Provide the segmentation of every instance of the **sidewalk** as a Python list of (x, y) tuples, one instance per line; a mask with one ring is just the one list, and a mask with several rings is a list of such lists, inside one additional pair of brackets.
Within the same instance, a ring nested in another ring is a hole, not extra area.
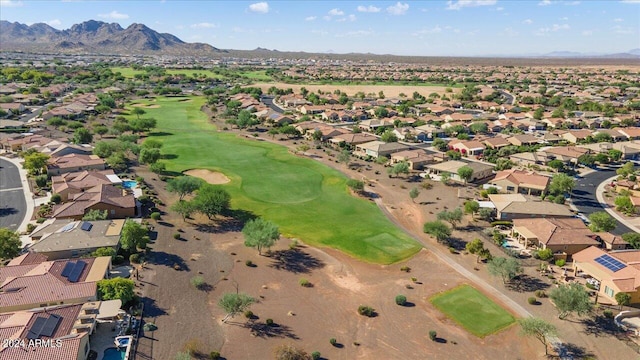
[(609, 205), (605, 202), (604, 197), (605, 186), (618, 178), (615, 176), (605, 180), (600, 184), (599, 184), (596, 190), (596, 197), (598, 201), (604, 209), (607, 212), (618, 221), (628, 227), (635, 232), (640, 233), (640, 218), (631, 221), (624, 218), (609, 207)]

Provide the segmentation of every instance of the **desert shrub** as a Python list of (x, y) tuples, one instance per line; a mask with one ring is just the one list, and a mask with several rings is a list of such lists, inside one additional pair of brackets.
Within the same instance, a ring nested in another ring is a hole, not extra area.
[(317, 351), (315, 351), (311, 353), (311, 356), (312, 360), (319, 360), (321, 357), (321, 353)]
[(406, 272), (407, 272), (407, 273), (411, 271), (411, 268), (407, 266), (404, 266), (400, 268), (401, 271)]
[(299, 281), (299, 285), (303, 287), (310, 287), (311, 285), (311, 283), (305, 278), (301, 278)]
[(331, 345), (336, 346), (337, 344), (337, 340), (335, 338), (331, 338), (329, 341)]
[(552, 250), (547, 248), (548, 249), (543, 249), (536, 252), (536, 253), (540, 260), (546, 261), (550, 260), (553, 256), (553, 252)]
[(269, 318), (265, 320), (266, 325), (269, 326), (273, 326), (274, 324), (274, 323), (273, 319)]
[(45, 220), (46, 222), (46, 218), (42, 217), (41, 217), (37, 219), (36, 222), (36, 223), (40, 224), (44, 222)]
[(157, 326), (153, 323), (149, 322), (144, 324), (143, 329), (145, 331), (153, 331), (157, 330)]
[(154, 220), (159, 220), (161, 218), (161, 214), (158, 212), (153, 212), (152, 214), (151, 212), (150, 218)]
[(50, 201), (55, 204), (59, 204), (62, 200), (62, 198), (60, 194), (54, 193), (51, 197)]
[(358, 313), (361, 315), (369, 317), (373, 317), (375, 313), (375, 309), (371, 308), (373, 307), (362, 305), (361, 304), (358, 308)]
[(612, 310), (608, 309), (607, 309), (603, 311), (603, 314), (606, 318), (611, 319), (614, 317), (613, 312)]
[(118, 265), (123, 263), (124, 261), (124, 256), (120, 255), (116, 255), (114, 259), (113, 260), (113, 264)]
[(173, 238), (177, 240), (180, 239), (181, 235), (180, 237), (180, 233), (177, 232), (173, 234)]
[(129, 260), (131, 263), (138, 264), (140, 263), (140, 254), (135, 253), (137, 254), (132, 254), (129, 256)]
[(397, 305), (403, 306), (405, 305), (407, 300), (405, 295), (398, 295), (395, 297), (395, 301)]
[(562, 259), (558, 259), (557, 261), (556, 259), (555, 265), (559, 267), (561, 267), (565, 266), (566, 262), (566, 260)]
[(295, 239), (290, 243), (289, 248), (291, 250), (295, 250), (299, 245), (299, 244), (298, 240)]
[(510, 227), (514, 224), (510, 221), (502, 220), (500, 220), (491, 222), (492, 227), (501, 225), (502, 226), (508, 226)]
[(537, 304), (537, 301), (536, 297), (529, 297), (527, 301), (531, 305)]
[(30, 233), (34, 231), (36, 227), (37, 226), (31, 223), (29, 223), (28, 222), (26, 230), (28, 234), (29, 233)]
[(540, 290), (536, 290), (535, 292), (535, 296), (539, 298), (546, 298), (547, 296), (548, 295), (544, 292), (546, 291)]
[(244, 312), (244, 316), (249, 319), (253, 318), (254, 314), (252, 311), (248, 310)]
[(187, 352), (178, 352), (175, 357), (175, 360), (190, 360), (192, 359), (191, 355)]
[(190, 340), (186, 342), (183, 349), (186, 352), (190, 355), (193, 356), (199, 353), (199, 349), (200, 349), (202, 344), (201, 344), (200, 340), (196, 339), (190, 339)]
[(201, 276), (193, 276), (190, 281), (193, 286), (197, 289), (201, 289), (204, 287), (205, 283), (204, 278)]
[(40, 188), (42, 188), (46, 186), (48, 182), (48, 176), (45, 174), (41, 175), (39, 175), (35, 177), (35, 181), (36, 185)]
[(217, 351), (212, 351), (211, 353), (210, 351), (209, 358), (211, 360), (217, 360), (221, 357), (219, 352)]
[(435, 341), (437, 338), (437, 332), (434, 330), (430, 330), (429, 333), (429, 338), (433, 341)]
[(596, 287), (590, 283), (586, 283), (585, 285), (588, 289), (592, 290), (596, 290)]
[(245, 265), (249, 267), (253, 267), (254, 265), (252, 261), (250, 260), (246, 260), (245, 263)]
[(449, 250), (451, 254), (457, 254), (457, 250), (453, 247), (449, 247), (448, 250)]

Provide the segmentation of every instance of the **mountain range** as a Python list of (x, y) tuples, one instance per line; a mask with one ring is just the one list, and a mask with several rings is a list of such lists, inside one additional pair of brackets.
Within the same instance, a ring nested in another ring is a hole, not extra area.
[(167, 33), (159, 33), (142, 24), (133, 23), (125, 29), (116, 23), (108, 23), (92, 20), (77, 24), (66, 30), (58, 30), (44, 23), (37, 23), (30, 26), (16, 22), (10, 22), (2, 20), (0, 24), (0, 51), (19, 51), (32, 52), (94, 54), (144, 54), (191, 55), (199, 56), (208, 55), (224, 52), (208, 44), (200, 43), (186, 43), (175, 36)]
[[(124, 55), (154, 55), (233, 57), (255, 58), (262, 57), (285, 58), (335, 58), (364, 59), (379, 58), (389, 60), (412, 62), (421, 57), (366, 54), (336, 54), (331, 51), (324, 53), (291, 52), (265, 49), (260, 47), (253, 50), (222, 50), (205, 43), (187, 43), (172, 34), (156, 32), (145, 25), (135, 23), (123, 29), (119, 24), (92, 20), (76, 24), (65, 30), (58, 30), (44, 23), (38, 23), (30, 25), (0, 20), (0, 51), (16, 51), (50, 53)], [(580, 59), (640, 59), (640, 49), (634, 49), (627, 52), (615, 54), (585, 53), (558, 51), (546, 54), (512, 55), (507, 57), (518, 58), (561, 59), (565, 58)], [(492, 58), (497, 56), (483, 56), (482, 58)]]

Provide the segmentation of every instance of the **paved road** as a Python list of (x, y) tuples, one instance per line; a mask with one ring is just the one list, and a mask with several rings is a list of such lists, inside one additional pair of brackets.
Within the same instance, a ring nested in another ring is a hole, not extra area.
[(272, 109), (274, 111), (278, 113), (284, 113), (284, 110), (278, 106), (274, 104), (273, 99), (274, 101), (274, 97), (272, 96), (267, 96), (263, 95), (261, 98), (261, 101), (266, 105)]
[(514, 105), (515, 101), (515, 97), (511, 94), (503, 90), (497, 90), (507, 99), (505, 99), (506, 101), (505, 102), (511, 105)]
[[(576, 181), (576, 186), (571, 195), (573, 204), (577, 207), (579, 211), (583, 213), (588, 217), (589, 214), (599, 211), (603, 211), (603, 208), (598, 201), (596, 197), (596, 189), (603, 181), (616, 175), (615, 169), (607, 169), (605, 170), (600, 170), (586, 175)], [(617, 226), (611, 233), (619, 235), (633, 231), (626, 226), (619, 222), (617, 222)]]
[(18, 229), (24, 218), (26, 213), (26, 201), (17, 166), (12, 163), (0, 158), (0, 227), (6, 227), (14, 231)]

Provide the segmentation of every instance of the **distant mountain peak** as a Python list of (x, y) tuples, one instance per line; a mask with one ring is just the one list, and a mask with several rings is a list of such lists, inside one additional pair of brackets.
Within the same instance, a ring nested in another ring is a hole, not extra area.
[(110, 23), (94, 20), (90, 20), (77, 24), (66, 30), (58, 30), (42, 23), (29, 26), (17, 22), (13, 23), (2, 20), (0, 24), (0, 50), (11, 50), (49, 52), (98, 53), (127, 54), (138, 54), (161, 53), (169, 55), (211, 55), (221, 51), (210, 45), (201, 43), (191, 44), (184, 42), (174, 35), (159, 33), (140, 23), (134, 23), (124, 29), (117, 23)]

